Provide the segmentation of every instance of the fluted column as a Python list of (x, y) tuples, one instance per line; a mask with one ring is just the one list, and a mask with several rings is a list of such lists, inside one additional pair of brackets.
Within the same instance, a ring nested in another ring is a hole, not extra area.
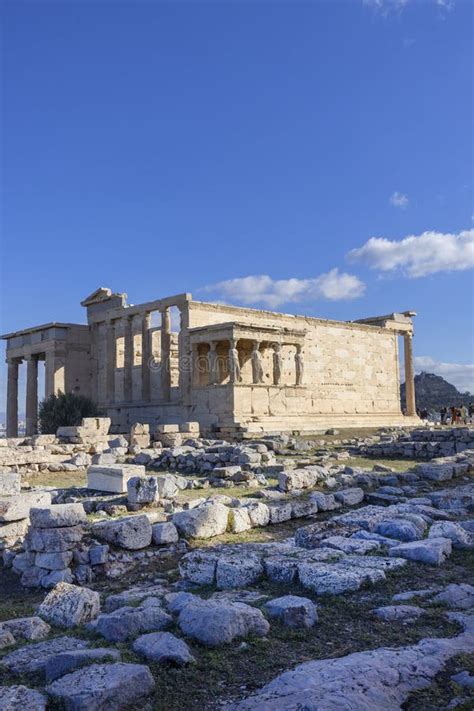
[(133, 337), (133, 324), (131, 316), (127, 316), (124, 320), (125, 321), (124, 326), (124, 401), (131, 401), (133, 393), (133, 352), (134, 348)]
[(150, 362), (152, 355), (151, 333), (150, 329), (151, 321), (151, 316), (149, 312), (144, 312), (142, 320), (142, 351), (141, 370), (142, 392), (142, 399), (147, 402), (151, 400), (151, 381)]
[(412, 341), (413, 337), (412, 333), (404, 333), (404, 353), (405, 375), (405, 386), (406, 408), (406, 412), (408, 416), (412, 416), (416, 415), (415, 387), (414, 378), (413, 347)]
[(171, 381), (171, 369), (170, 365), (171, 351), (171, 330), (170, 309), (166, 308), (161, 311), (161, 378), (162, 396), (163, 400), (170, 401)]
[(26, 406), (25, 410), (26, 414), (26, 435), (29, 436), (35, 435), (37, 430), (38, 408), (38, 361), (37, 356), (33, 355), (25, 357), (27, 365), (26, 399)]
[(18, 437), (18, 377), (19, 361), (15, 359), (7, 359), (8, 368), (7, 391), (7, 437)]
[(110, 320), (106, 322), (106, 403), (115, 403), (115, 381), (116, 359), (116, 340), (115, 325), (114, 321)]
[(219, 380), (218, 361), (216, 347), (217, 349), (217, 341), (212, 341), (209, 343), (210, 349), (208, 355), (209, 384), (218, 384)]

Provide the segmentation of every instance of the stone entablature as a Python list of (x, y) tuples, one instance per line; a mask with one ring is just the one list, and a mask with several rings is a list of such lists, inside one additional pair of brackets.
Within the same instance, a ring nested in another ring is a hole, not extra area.
[(116, 430), (125, 432), (135, 420), (151, 424), (199, 420), (202, 430), (248, 428), (257, 430), (308, 429), (327, 425), (406, 424), (401, 412), (397, 336), (403, 336), (407, 379), (407, 415), (415, 415), (412, 337), (414, 312), (395, 313), (354, 322), (343, 322), (195, 301), (186, 293), (129, 306), (126, 295), (101, 287), (81, 303), (87, 311), (87, 325), (52, 323), (5, 335), (9, 367), (8, 388), (8, 436), (17, 435), (18, 367), (23, 360), (27, 363), (27, 434), (33, 434), (36, 429), (38, 359), (46, 360), (46, 393), (75, 390), (92, 397), (111, 419)]

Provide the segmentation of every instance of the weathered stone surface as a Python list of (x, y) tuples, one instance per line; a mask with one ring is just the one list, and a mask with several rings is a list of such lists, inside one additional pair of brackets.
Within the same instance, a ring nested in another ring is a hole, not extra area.
[(121, 642), (134, 638), (143, 633), (159, 631), (163, 630), (170, 626), (172, 619), (158, 604), (144, 604), (138, 607), (122, 607), (108, 614), (101, 614), (97, 620), (96, 631), (110, 642)]
[(158, 485), (157, 478), (153, 476), (148, 476), (144, 477), (133, 477), (127, 481), (127, 498), (130, 503), (156, 503), (159, 499)]
[(105, 602), (105, 611), (108, 613), (123, 607), (130, 606), (138, 603), (142, 604), (147, 598), (156, 598), (167, 592), (167, 587), (158, 583), (134, 587), (112, 595), (108, 596)]
[(0, 623), (0, 632), (6, 631), (12, 634), (17, 639), (23, 639), (32, 641), (43, 640), (49, 635), (51, 627), (40, 618), (41, 617), (32, 616), (33, 617), (20, 618), (4, 621)]
[(422, 608), (411, 605), (394, 605), (392, 606), (385, 606), (374, 609), (372, 612), (375, 616), (386, 621), (393, 622), (399, 621), (404, 622), (413, 622), (425, 612)]
[(317, 471), (313, 471), (306, 469), (294, 469), (281, 472), (278, 476), (278, 485), (281, 491), (291, 491), (297, 489), (305, 489), (313, 487), (322, 477)]
[(39, 552), (50, 552), (65, 551), (73, 549), (81, 540), (83, 535), (83, 528), (79, 526), (63, 528), (44, 528), (40, 529), (34, 528), (30, 529), (26, 538), (26, 545), (28, 550)]
[(11, 686), (0, 686), (0, 708), (4, 711), (45, 711), (47, 701), (45, 696), (38, 691), (27, 687), (23, 685), (15, 685)]
[(204, 550), (197, 550), (189, 553), (184, 556), (179, 563), (179, 568), (181, 576), (191, 582), (201, 585), (212, 585), (215, 581), (217, 563), (219, 556), (212, 552), (207, 552)]
[(178, 623), (182, 632), (206, 646), (214, 647), (229, 643), (236, 638), (245, 637), (251, 634), (257, 636), (265, 636), (269, 630), (269, 623), (260, 611), (242, 603), (233, 603), (225, 604), (211, 601), (197, 600), (186, 605), (179, 614)]
[(450, 584), (434, 598), (434, 602), (441, 603), (445, 603), (449, 608), (466, 610), (474, 608), (474, 586), (466, 583), (461, 584)]
[(61, 652), (85, 648), (89, 646), (89, 642), (83, 640), (62, 636), (43, 642), (26, 646), (10, 653), (1, 659), (1, 663), (14, 673), (23, 674), (43, 672), (49, 658)]
[(263, 576), (264, 570), (260, 556), (245, 553), (242, 555), (232, 555), (220, 557), (217, 564), (216, 573), (216, 584), (219, 589), (226, 589), (249, 586), (258, 580)]
[(23, 540), (27, 532), (29, 524), (29, 519), (23, 519), (23, 520), (0, 524), (0, 550), (7, 544), (13, 545)]
[(158, 545), (176, 543), (179, 539), (179, 535), (176, 526), (171, 521), (167, 522), (157, 523), (152, 526), (152, 539), (154, 544)]
[(99, 593), (88, 588), (76, 586), (66, 583), (58, 583), (44, 599), (39, 608), (38, 613), (42, 618), (47, 620), (53, 624), (63, 627), (72, 627), (86, 623), (96, 618), (100, 610), (100, 598)]
[(251, 503), (244, 507), (248, 512), (250, 520), (252, 527), (258, 527), (267, 526), (270, 521), (270, 513), (269, 509), (267, 505), (262, 503)]
[(99, 465), (93, 465), (88, 468), (88, 488), (95, 490), (113, 493), (126, 493), (128, 480), (134, 477), (145, 477), (145, 467), (141, 465), (121, 464), (110, 464), (105, 466)]
[(89, 559), (92, 566), (104, 564), (107, 562), (109, 553), (109, 545), (99, 545), (98, 546), (94, 546), (89, 549)]
[(102, 648), (98, 648), (73, 650), (59, 653), (48, 658), (45, 668), (45, 673), (46, 681), (49, 683), (75, 670), (96, 662), (109, 661), (121, 661), (121, 655), (118, 650), (110, 648)]
[(299, 628), (308, 628), (313, 626), (318, 619), (317, 611), (317, 607), (310, 599), (298, 596), (291, 595), (287, 595), (282, 597), (274, 599), (266, 603), (264, 607), (269, 616), (279, 619), (282, 623), (290, 627)]
[(64, 676), (51, 683), (45, 690), (52, 696), (63, 700), (68, 711), (100, 711), (120, 711), (127, 708), (145, 698), (153, 691), (155, 684), (148, 666), (118, 662), (113, 664), (95, 664), (78, 670)]
[(159, 663), (172, 663), (181, 666), (191, 662), (195, 661), (186, 643), (172, 634), (167, 632), (158, 632), (143, 635), (137, 638), (133, 644), (133, 649), (136, 653), (140, 654), (150, 661), (155, 661)]
[(144, 515), (138, 515), (123, 518), (112, 521), (101, 521), (94, 524), (92, 528), (93, 535), (105, 540), (119, 547), (131, 550), (136, 550), (141, 549), (150, 545), (152, 538), (152, 527), (148, 518)]
[(243, 508), (237, 508), (231, 509), (229, 517), (229, 528), (232, 533), (240, 533), (244, 531), (249, 530), (252, 526), (249, 513), (246, 508), (242, 507)]
[(446, 538), (451, 540), (453, 547), (464, 549), (474, 549), (474, 535), (465, 530), (460, 524), (453, 522), (446, 521), (434, 523), (431, 527), (428, 536), (430, 538)]
[(32, 508), (30, 512), (30, 524), (36, 528), (47, 529), (65, 527), (72, 527), (77, 525), (86, 523), (87, 519), (84, 507), (79, 503), (71, 503), (67, 504), (54, 504), (48, 507), (36, 508)]
[(0, 496), (13, 496), (21, 493), (21, 476), (18, 472), (2, 471), (0, 473)]
[(385, 520), (378, 523), (374, 530), (375, 533), (390, 538), (396, 539), (405, 542), (415, 541), (421, 538), (422, 534), (412, 521), (395, 518), (393, 519)]
[(433, 565), (441, 565), (451, 553), (451, 540), (444, 538), (429, 538), (424, 540), (400, 544), (391, 548), (389, 552), (390, 556), (403, 558)]
[(342, 504), (336, 500), (333, 494), (327, 494), (320, 492), (313, 492), (309, 495), (309, 499), (314, 502), (317, 506), (319, 511), (333, 510), (337, 508), (340, 508)]
[(47, 589), (53, 588), (60, 583), (67, 583), (69, 584), (73, 582), (73, 578), (71, 570), (68, 568), (57, 570), (47, 571), (46, 575), (41, 579), (41, 586)]
[(349, 591), (354, 591), (359, 589), (361, 585), (368, 582), (372, 583), (385, 579), (384, 571), (374, 568), (361, 568), (359, 565), (351, 567), (337, 563), (333, 564), (308, 562), (308, 563), (303, 562), (298, 565), (298, 573), (301, 584), (305, 587), (313, 591), (318, 595), (329, 594), (339, 594)]
[(15, 639), (11, 633), (0, 629), (0, 650), (1, 650), (16, 643)]
[(321, 542), (321, 546), (332, 548), (348, 553), (354, 553), (363, 555), (369, 552), (380, 549), (380, 544), (378, 541), (370, 540), (364, 540), (345, 537), (341, 535), (334, 535), (326, 538)]
[(255, 694), (240, 702), (228, 705), (228, 711), (296, 711), (300, 709), (332, 711), (365, 711), (398, 710), (411, 691), (427, 687), (431, 680), (444, 666), (448, 659), (462, 652), (472, 650), (474, 642), (474, 620), (462, 619), (467, 630), (457, 637), (444, 639), (426, 639), (413, 646), (395, 648), (381, 648), (340, 657), (307, 662), (281, 674)]
[(334, 495), (336, 500), (339, 501), (342, 505), (349, 506), (355, 505), (363, 501), (364, 497), (364, 493), (363, 489), (356, 487), (338, 491)]
[(74, 557), (72, 551), (55, 551), (57, 552), (45, 553), (37, 553), (35, 557), (35, 565), (48, 570), (62, 570), (68, 567)]
[(173, 521), (179, 532), (186, 537), (195, 538), (210, 538), (225, 533), (227, 529), (229, 514), (229, 509), (225, 506), (219, 503), (203, 505), (193, 509), (174, 514)]
[[(10, 496), (5, 496), (0, 499), (0, 522), (10, 522), (28, 518), (32, 507), (39, 506), (46, 506), (51, 504), (51, 493), (42, 491), (26, 492)], [(4, 475), (0, 474), (0, 478)]]

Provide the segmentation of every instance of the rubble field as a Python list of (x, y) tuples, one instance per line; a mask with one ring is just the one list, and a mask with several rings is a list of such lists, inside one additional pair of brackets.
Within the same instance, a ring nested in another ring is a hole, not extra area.
[(474, 429), (466, 427), (344, 432), (304, 438), (276, 433), (255, 440), (227, 441), (200, 438), (196, 423), (158, 426), (155, 432), (138, 422), (127, 436), (110, 434), (108, 418), (87, 418), (79, 428), (59, 428), (58, 433), (0, 442), (0, 709), (73, 710), (137, 709), (170, 711), (323, 710), (379, 711), (384, 708), (414, 710), (474, 709)]

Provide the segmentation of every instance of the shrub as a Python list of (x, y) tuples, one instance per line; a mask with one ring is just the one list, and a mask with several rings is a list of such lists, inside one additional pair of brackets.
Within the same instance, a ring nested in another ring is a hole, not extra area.
[(41, 434), (55, 434), (58, 428), (64, 426), (76, 426), (81, 424), (82, 418), (87, 417), (96, 417), (99, 413), (96, 403), (88, 397), (74, 393), (64, 393), (60, 392), (57, 394), (52, 394), (41, 402), (39, 408), (39, 422)]

